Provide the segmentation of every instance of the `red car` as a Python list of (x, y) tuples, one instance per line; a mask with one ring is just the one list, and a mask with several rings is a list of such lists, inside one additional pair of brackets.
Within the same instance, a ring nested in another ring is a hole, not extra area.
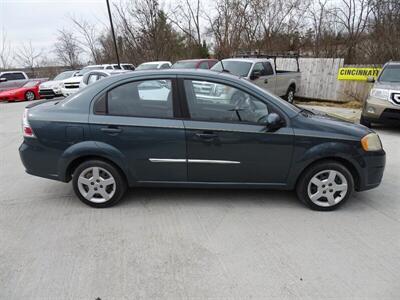
[(37, 99), (40, 99), (39, 90), (39, 84), (42, 82), (39, 80), (31, 80), (27, 81), (23, 81), (20, 85), (14, 86), (12, 88), (5, 90), (0, 91), (0, 102), (3, 101), (25, 101), (23, 100), (29, 101)]
[(173, 69), (210, 69), (213, 65), (217, 63), (219, 61), (216, 59), (189, 59), (185, 60), (181, 60), (174, 63), (171, 67)]

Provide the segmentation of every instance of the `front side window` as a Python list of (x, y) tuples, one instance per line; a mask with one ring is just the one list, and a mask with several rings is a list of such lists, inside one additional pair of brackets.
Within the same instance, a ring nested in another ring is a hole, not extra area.
[(253, 70), (253, 74), (258, 74), (259, 76), (263, 76), (267, 75), (267, 73), (265, 69), (263, 64), (261, 63), (256, 63), (254, 66)]
[(88, 79), (87, 82), (88, 85), (93, 83), (97, 81), (98, 75), (96, 74), (91, 74)]
[(185, 80), (185, 90), (189, 109), (191, 117), (195, 120), (214, 121), (233, 122), (260, 123), (262, 119), (268, 115), (268, 108), (267, 104), (257, 99), (245, 92), (234, 87), (228, 85), (206, 81)]
[(171, 80), (146, 80), (127, 83), (114, 88), (107, 93), (108, 113), (112, 115), (127, 116), (146, 117), (173, 118), (172, 89), (172, 84)]
[(274, 73), (272, 66), (270, 62), (265, 62), (264, 65), (264, 67), (266, 71), (266, 75), (273, 75)]

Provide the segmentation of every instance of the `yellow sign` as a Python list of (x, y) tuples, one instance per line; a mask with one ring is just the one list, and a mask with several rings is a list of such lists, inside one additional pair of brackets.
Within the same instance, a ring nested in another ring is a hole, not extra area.
[(346, 67), (344, 68), (340, 68), (339, 70), (337, 79), (340, 80), (347, 80), (362, 81), (366, 81), (368, 77), (372, 76), (375, 80), (377, 77), (381, 68), (362, 68), (350, 67)]

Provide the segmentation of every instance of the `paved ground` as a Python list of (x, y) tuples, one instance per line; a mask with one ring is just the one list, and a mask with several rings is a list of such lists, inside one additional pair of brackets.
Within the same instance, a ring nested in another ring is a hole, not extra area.
[(83, 205), (74, 197), (71, 185), (25, 175), (17, 149), (21, 141), (20, 119), (25, 103), (0, 105), (0, 299), (133, 299), (283, 299), (301, 298), (310, 299), (349, 299), (400, 299), (400, 193), (398, 187), (400, 180), (399, 129), (378, 129), (387, 152), (388, 164), (383, 183), (378, 189), (358, 194), (340, 210), (328, 213), (315, 212), (307, 209), (297, 201), (294, 193), (258, 191), (148, 189), (132, 190), (121, 204), (113, 208), (98, 210)]

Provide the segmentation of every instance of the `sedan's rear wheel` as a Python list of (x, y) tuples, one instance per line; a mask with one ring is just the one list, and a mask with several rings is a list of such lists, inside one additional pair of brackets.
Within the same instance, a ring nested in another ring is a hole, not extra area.
[(121, 199), (126, 189), (126, 183), (120, 171), (110, 164), (104, 161), (98, 160), (89, 160), (78, 166), (74, 172), (73, 177), (73, 183), (74, 191), (81, 201), (90, 206), (99, 208), (112, 206)]
[(25, 99), (26, 101), (30, 101), (35, 100), (36, 97), (34, 92), (30, 91), (27, 91), (25, 94)]
[(354, 181), (352, 175), (346, 167), (339, 163), (332, 161), (325, 161), (316, 164), (307, 169), (299, 181), (297, 188), (298, 197), (311, 208), (317, 210), (331, 210), (335, 209), (344, 203), (350, 196), (354, 187)]

